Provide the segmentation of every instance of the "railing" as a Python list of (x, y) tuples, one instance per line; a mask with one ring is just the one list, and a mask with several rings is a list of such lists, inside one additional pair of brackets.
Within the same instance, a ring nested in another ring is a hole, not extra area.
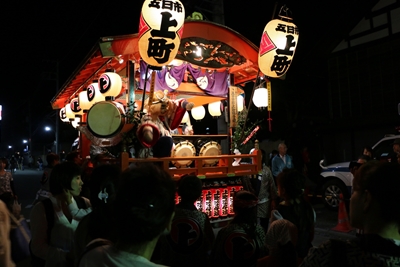
[[(168, 171), (174, 179), (178, 180), (182, 175), (189, 174), (195, 175), (201, 179), (231, 177), (257, 174), (262, 170), (261, 157), (261, 153), (258, 149), (252, 154), (230, 155), (200, 156), (190, 157), (176, 157), (154, 158), (143, 159), (135, 158), (129, 158), (128, 152), (123, 152), (121, 155), (121, 164), (122, 170), (128, 168), (131, 163), (139, 165), (141, 163), (149, 162), (161, 164), (164, 170)], [(170, 161), (194, 161), (194, 167), (190, 167), (170, 168)], [(251, 163), (242, 163), (236, 166), (233, 166), (234, 161), (239, 158), (252, 158)], [(205, 166), (204, 161), (206, 160), (215, 160), (219, 162), (214, 166)]]

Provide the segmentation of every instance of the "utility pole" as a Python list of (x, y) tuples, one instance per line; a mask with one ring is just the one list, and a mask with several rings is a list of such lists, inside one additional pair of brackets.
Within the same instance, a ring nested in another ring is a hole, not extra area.
[[(55, 152), (58, 156), (59, 140), (59, 116), (57, 111), (56, 109), (55, 120)], [(56, 75), (55, 79), (56, 83), (56, 94), (58, 93), (59, 87), (59, 62), (57, 59), (56, 64)]]
[[(56, 61), (50, 60), (43, 60), (42, 63), (42, 71), (41, 76), (42, 80), (53, 81), (55, 81), (55, 91), (57, 95), (59, 88), (59, 62), (57, 59)], [(57, 110), (55, 110), (55, 139), (54, 143), (55, 149), (55, 153), (58, 154), (59, 148), (59, 115)]]

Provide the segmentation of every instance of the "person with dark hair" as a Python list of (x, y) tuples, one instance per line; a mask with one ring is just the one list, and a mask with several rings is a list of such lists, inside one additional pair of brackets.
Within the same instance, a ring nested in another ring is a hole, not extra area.
[(49, 198), (39, 202), (33, 207), (31, 214), (31, 231), (32, 235), (31, 246), (31, 251), (33, 255), (33, 264), (38, 264), (37, 261), (45, 261), (45, 266), (54, 266), (61, 267), (73, 265), (73, 252), (72, 254), (74, 232), (81, 218), (91, 212), (91, 205), (89, 200), (85, 198), (79, 197), (83, 183), (80, 176), (81, 172), (79, 166), (72, 162), (63, 162), (55, 166), (52, 171), (49, 182), (49, 188), (51, 195)]
[(250, 192), (244, 190), (240, 190), (234, 195), (233, 202), (233, 209), (235, 214), (233, 220), (226, 226), (219, 230), (218, 234), (211, 253), (211, 266), (219, 267), (226, 266), (256, 266), (257, 260), (265, 256), (266, 255), (265, 238), (265, 233), (262, 227), (257, 222), (257, 208), (258, 198)]
[(400, 165), (386, 162), (380, 162), (373, 160), (362, 165), (356, 172), (353, 181), (353, 193), (350, 200), (350, 222), (351, 226), (365, 230), (363, 234), (353, 239), (345, 241), (331, 239), (316, 248), (311, 248), (308, 255), (301, 264), (302, 267), (323, 266), (400, 266), (400, 210), (398, 206), (400, 202)]
[(65, 161), (70, 162), (72, 162), (76, 164), (80, 167), (81, 173), (81, 178), (84, 183), (81, 194), (81, 196), (88, 198), (89, 198), (89, 194), (87, 186), (88, 182), (89, 184), (91, 170), (92, 170), (89, 166), (89, 160), (88, 158), (82, 159), (80, 150), (75, 150), (68, 153), (65, 158)]
[[(171, 223), (174, 215), (175, 201), (175, 185), (171, 177), (168, 173), (152, 164), (143, 164), (133, 168), (128, 168), (122, 173), (120, 183), (117, 188), (116, 198), (113, 202), (113, 212), (115, 236), (115, 241), (111, 244), (103, 244), (101, 239), (96, 239), (88, 244), (87, 250), (80, 260), (79, 267), (105, 266), (109, 267), (126, 266), (138, 266), (142, 267), (161, 266), (150, 261), (155, 247), (160, 236), (171, 229)], [(99, 242), (100, 246), (94, 246), (97, 242)]]
[(368, 146), (366, 146), (363, 148), (363, 152), (362, 154), (367, 156), (371, 159), (373, 159), (373, 152), (372, 147)]
[(275, 156), (279, 154), (279, 151), (275, 149), (273, 149), (269, 155), (268, 166), (271, 170), (272, 166), (272, 160)]
[(60, 160), (59, 155), (58, 155), (54, 153), (49, 153), (46, 157), (47, 165), (44, 169), (43, 172), (42, 177), (40, 181), (41, 187), (38, 191), (36, 195), (36, 198), (34, 204), (36, 204), (38, 200), (39, 201), (49, 197), (51, 195), (49, 185), (49, 178), (51, 174), (51, 172), (54, 166), (60, 162)]
[(12, 155), (9, 162), (10, 164), (10, 172), (12, 173), (16, 172), (17, 166), (18, 166), (16, 157), (13, 155)]
[(301, 172), (295, 169), (284, 169), (277, 177), (278, 194), (282, 201), (278, 204), (277, 210), (283, 218), (293, 223), (298, 228), (298, 242), (296, 248), (299, 257), (304, 258), (307, 254), (308, 250), (312, 247), (312, 243), (314, 236), (315, 212), (310, 203), (305, 200), (304, 195), (305, 182), (306, 178)]
[(213, 230), (208, 217), (206, 214), (198, 210), (194, 204), (196, 200), (198, 200), (202, 193), (202, 182), (196, 175), (186, 175), (179, 180), (178, 187), (178, 194), (181, 198), (180, 203), (176, 205), (175, 211), (175, 215), (173, 220), (170, 234), (160, 238), (161, 263), (170, 266), (182, 267), (191, 266), (197, 266), (201, 267), (209, 265), (208, 252), (211, 248), (215, 238)]
[(8, 164), (8, 160), (5, 158), (0, 158), (0, 196), (5, 193), (8, 192), (12, 193), (14, 198), (17, 198), (15, 191), (14, 183), (12, 174), (10, 172), (6, 171), (6, 168)]
[(81, 220), (75, 232), (74, 245), (75, 258), (77, 262), (84, 251), (87, 244), (94, 239), (99, 238), (103, 238), (108, 240), (112, 240), (112, 234), (113, 224), (111, 218), (112, 214), (110, 205), (115, 196), (117, 181), (120, 175), (121, 171), (118, 165), (104, 164), (95, 167), (92, 172), (88, 187), (90, 194), (90, 200), (93, 211)]
[(260, 183), (260, 189), (258, 193), (258, 197), (259, 201), (257, 207), (257, 216), (260, 224), (264, 229), (265, 233), (268, 229), (268, 227), (271, 210), (274, 210), (276, 207), (277, 193), (277, 189), (273, 177), (272, 173), (269, 167), (265, 165), (265, 153), (266, 152), (262, 151), (262, 161), (263, 165), (261, 173), (257, 175), (257, 179)]
[(295, 246), (296, 246), (298, 236), (297, 232), (297, 228), (294, 224), (287, 220), (283, 219), (279, 219), (272, 222), (266, 234), (266, 244), (269, 252), (268, 256), (258, 260), (257, 267), (294, 267), (298, 266), (301, 262), (301, 258), (298, 258)]
[(400, 161), (399, 159), (400, 157), (400, 138), (396, 138), (392, 144), (393, 148), (393, 153), (391, 159), (390, 157), (390, 162), (395, 163)]
[(68, 153), (65, 158), (65, 161), (72, 162), (76, 163), (78, 166), (81, 166), (83, 161), (80, 152), (77, 150), (75, 150)]

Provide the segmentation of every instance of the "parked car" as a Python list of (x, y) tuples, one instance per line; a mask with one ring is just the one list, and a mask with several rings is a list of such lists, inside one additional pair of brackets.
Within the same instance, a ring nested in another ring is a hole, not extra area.
[[(342, 193), (345, 200), (349, 200), (351, 195), (351, 191), (353, 176), (350, 171), (349, 166), (350, 162), (343, 162), (324, 166), (324, 160), (320, 160), (320, 166), (322, 170), (320, 174), (322, 178), (321, 181), (322, 196), (323, 202), (327, 208), (334, 210), (338, 209), (339, 203), (339, 197)], [(396, 138), (400, 138), (400, 135), (387, 135), (376, 143), (376, 144), (372, 146), (373, 152), (373, 158), (379, 160), (390, 161), (393, 154), (393, 146), (392, 144)]]

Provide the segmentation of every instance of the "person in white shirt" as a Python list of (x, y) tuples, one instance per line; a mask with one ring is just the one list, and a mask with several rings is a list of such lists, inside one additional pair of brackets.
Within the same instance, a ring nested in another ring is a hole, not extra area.
[[(90, 201), (85, 198), (79, 197), (83, 183), (80, 176), (81, 170), (79, 166), (72, 162), (63, 162), (55, 166), (52, 171), (49, 182), (49, 187), (51, 195), (48, 199), (38, 202), (33, 208), (31, 215), (31, 231), (32, 235), (31, 246), (31, 251), (35, 257), (39, 258), (45, 261), (45, 266), (52, 266), (63, 267), (72, 266), (73, 260), (73, 252), (72, 254), (74, 232), (80, 220), (91, 211)], [(49, 219), (47, 217), (44, 201), (50, 201), (53, 208), (52, 215), (52, 219), (53, 225), (48, 225)], [(78, 207), (82, 202), (85, 209)]]

